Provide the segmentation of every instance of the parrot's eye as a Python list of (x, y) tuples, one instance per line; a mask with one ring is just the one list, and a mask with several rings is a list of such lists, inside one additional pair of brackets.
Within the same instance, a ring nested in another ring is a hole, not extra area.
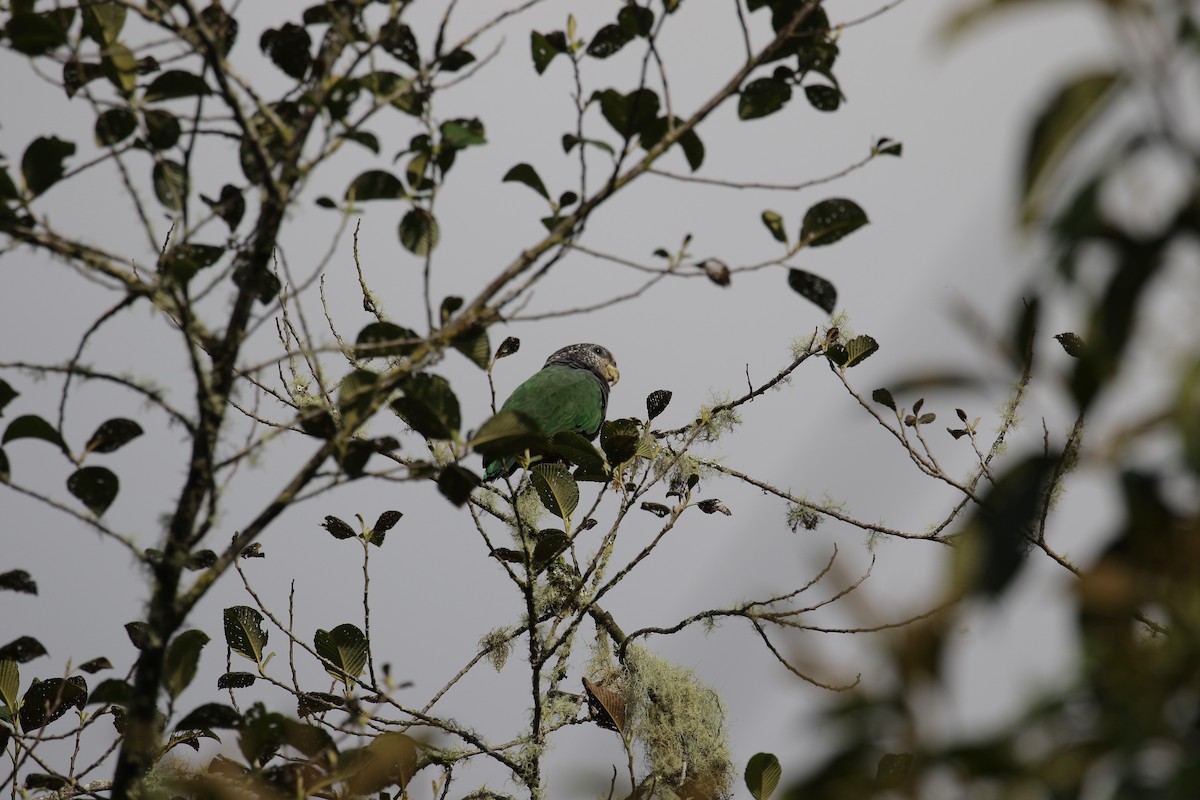
[(598, 346), (593, 346), (592, 351), (595, 355), (602, 356), (604, 352), (602, 347)]

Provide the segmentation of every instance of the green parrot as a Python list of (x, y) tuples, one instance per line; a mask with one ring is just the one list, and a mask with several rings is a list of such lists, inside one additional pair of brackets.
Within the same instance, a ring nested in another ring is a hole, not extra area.
[[(619, 381), (619, 373), (613, 354), (604, 347), (589, 343), (579, 343), (559, 349), (548, 358), (542, 369), (518, 386), (504, 403), (500, 411), (522, 412), (535, 422), (548, 437), (562, 431), (574, 431), (590, 440), (596, 437), (605, 418), (610, 387)], [(490, 481), (500, 476), (511, 474), (517, 467), (517, 458), (509, 457), (485, 461), (484, 481)]]

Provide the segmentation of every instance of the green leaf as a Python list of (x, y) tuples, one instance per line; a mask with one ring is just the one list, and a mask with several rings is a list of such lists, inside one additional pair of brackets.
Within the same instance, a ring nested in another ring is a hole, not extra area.
[(537, 542), (534, 549), (532, 561), (533, 570), (535, 574), (539, 573), (570, 546), (570, 539), (563, 531), (555, 529), (547, 529), (538, 532)]
[(100, 671), (113, 668), (111, 662), (105, 657), (99, 657), (85, 662), (79, 666), (80, 670), (93, 674)]
[(1064, 332), (1054, 336), (1067, 354), (1074, 358), (1081, 358), (1085, 352), (1085, 345), (1083, 339), (1073, 332)]
[(253, 685), (257, 679), (254, 674), (246, 672), (226, 672), (218, 678), (217, 689), (232, 689), (247, 688)]
[(28, 438), (34, 438), (49, 442), (57, 446), (65, 453), (69, 453), (66, 444), (57, 431), (48, 421), (37, 415), (23, 415), (13, 420), (7, 427), (0, 444), (7, 444), (12, 441)]
[(21, 636), (0, 648), (0, 660), (10, 659), (20, 663), (25, 663), (48, 654), (48, 652), (39, 640), (31, 636)]
[(7, 456), (1, 448), (0, 451), (0, 483), (8, 484), (11, 480), (11, 466)]
[(451, 73), (456, 72), (477, 60), (475, 56), (470, 52), (462, 48), (457, 48), (442, 58), (440, 64), (441, 71)]
[(11, 401), (21, 394), (15, 390), (4, 380), (0, 379), (0, 416), (3, 416), (3, 410)]
[(111, 45), (116, 41), (125, 22), (126, 16), (126, 8), (118, 3), (93, 3), (81, 4), (83, 32), (99, 45), (104, 46)]
[(618, 419), (604, 422), (600, 432), (600, 443), (610, 465), (618, 467), (636, 455), (641, 435), (641, 429), (635, 420), (627, 419)]
[(844, 366), (848, 368), (855, 366), (865, 360), (879, 350), (879, 343), (871, 337), (866, 335), (860, 335), (846, 343), (845, 347), (847, 355), (847, 359)]
[(52, 678), (44, 681), (34, 680), (23, 696), (19, 716), (23, 730), (28, 733), (61, 717), (72, 708), (83, 709), (86, 701), (88, 692), (86, 680), (80, 676), (71, 676), (67, 678)]
[(132, 135), (137, 127), (137, 121), (133, 113), (124, 108), (111, 108), (98, 115), (95, 125), (95, 140), (98, 146), (111, 146), (117, 144)]
[(880, 388), (872, 391), (872, 400), (877, 403), (885, 406), (896, 412), (897, 407), (894, 399), (890, 391), (885, 388)]
[(538, 463), (532, 467), (530, 476), (531, 482), (537, 492), (542, 505), (554, 515), (565, 521), (570, 519), (578, 504), (580, 494), (578, 485), (564, 466), (554, 463)]
[[(645, 125), (641, 131), (640, 142), (641, 146), (648, 150), (656, 145), (671, 130), (672, 126), (678, 128), (684, 124), (684, 120), (677, 117), (668, 118), (663, 116)], [(694, 172), (702, 165), (705, 153), (703, 142), (692, 128), (678, 137), (677, 143), (684, 153), (690, 169)]]
[(85, 447), (85, 452), (96, 452), (105, 453), (114, 452), (132, 440), (142, 435), (144, 431), (139, 424), (132, 420), (124, 418), (114, 418), (108, 420), (100, 425), (93, 434)]
[[(550, 437), (550, 442), (553, 449), (560, 457), (580, 467), (580, 473), (576, 474), (576, 479), (591, 479), (591, 476), (602, 476), (600, 480), (607, 480), (607, 467), (603, 455), (583, 436), (573, 431), (561, 431)], [(588, 476), (588, 478), (579, 478), (580, 474)]]
[(779, 782), (781, 775), (781, 767), (778, 758), (773, 754), (760, 752), (750, 758), (747, 764), (744, 777), (747, 788), (755, 800), (768, 800), (774, 792)]
[(378, 39), (381, 46), (389, 53), (415, 70), (419, 70), (421, 65), (418, 43), (411, 27), (394, 19), (390, 19), (380, 28)]
[(473, 363), (480, 368), (486, 370), (490, 362), (490, 340), (486, 328), (480, 325), (474, 325), (452, 339), (451, 344), (454, 348), (465, 356)]
[(114, 500), (119, 491), (119, 480), (115, 473), (104, 467), (91, 466), (78, 469), (67, 478), (67, 487), (71, 494), (81, 501), (95, 516), (101, 516)]
[(229, 649), (257, 663), (262, 664), (263, 651), (268, 641), (269, 631), (263, 627), (263, 615), (254, 608), (243, 606), (236, 606), (223, 609), (223, 624), (226, 643)]
[(768, 210), (764, 210), (761, 215), (763, 223), (767, 228), (775, 240), (786, 245), (789, 241), (786, 233), (782, 216), (774, 211)]
[(0, 573), (0, 590), (6, 590), (29, 594), (33, 595), (37, 595), (37, 585), (28, 572), (20, 569), (16, 569)]
[[(129, 639), (136, 649), (142, 650), (147, 646), (150, 635), (150, 629), (147, 623), (139, 620), (135, 620), (125, 624), (124, 628)], [(146, 551), (145, 557), (147, 562), (150, 561), (149, 557), (150, 551)]]
[(358, 533), (349, 525), (346, 522), (335, 516), (327, 515), (321, 525), (329, 533), (336, 539), (343, 540), (357, 537)]
[(20, 677), (18, 664), (14, 659), (6, 659), (0, 660), (0, 701), (3, 701), (10, 715), (14, 715), (17, 710), (17, 700), (19, 696)]
[(42, 194), (62, 178), (65, 172), (64, 161), (76, 152), (76, 144), (54, 137), (38, 137), (28, 146), (23, 154), (21, 168), (26, 187), (31, 194), (35, 196)]
[(607, 58), (616, 53), (634, 38), (634, 35), (623, 29), (619, 24), (607, 24), (599, 29), (588, 46), (586, 51), (589, 56), (599, 59)]
[(428, 210), (421, 208), (413, 208), (408, 211), (402, 219), (399, 226), (399, 237), (402, 244), (406, 249), (418, 256), (424, 256), (430, 253), (436, 246), (439, 240), (440, 233), (438, 223), (434, 217)]
[(439, 375), (428, 373), (418, 373), (409, 377), (400, 386), (404, 395), (391, 401), (391, 406), (412, 429), (428, 439), (443, 440), (454, 438), (461, 426), (461, 416), (459, 403), (447, 380)]
[(400, 179), (393, 174), (383, 170), (368, 170), (357, 176), (347, 188), (344, 197), (348, 200), (363, 202), (371, 200), (383, 199), (387, 200), (400, 199), (408, 196)]
[(461, 506), (467, 502), (471, 493), (482, 481), (480, 477), (470, 470), (457, 464), (450, 464), (439, 473), (437, 479), (437, 485), (440, 492), (456, 506)]
[(163, 272), (179, 283), (186, 284), (200, 271), (216, 263), (225, 254), (225, 248), (213, 245), (186, 242), (178, 245), (167, 252), (161, 267)]
[(743, 88), (739, 98), (737, 112), (740, 120), (749, 120), (765, 117), (780, 110), (792, 97), (792, 87), (783, 80), (772, 77), (764, 77), (752, 81)]
[(380, 142), (377, 136), (369, 131), (355, 130), (350, 130), (341, 134), (342, 138), (359, 144), (373, 153), (377, 155), (380, 153)]
[(842, 94), (836, 87), (820, 84), (812, 84), (804, 87), (807, 100), (813, 108), (823, 112), (833, 112), (839, 108), (842, 98)]
[[(370, 405), (375, 386), (379, 376), (373, 371), (362, 369), (356, 369), (348, 374), (341, 382), (338, 393), (338, 405), (343, 416), (350, 414), (365, 414)], [(358, 424), (364, 420), (357, 420)]]
[(883, 136), (876, 143), (874, 148), (876, 155), (884, 155), (897, 157), (901, 157), (903, 147), (902, 143)]
[(545, 442), (545, 436), (535, 422), (527, 416), (519, 412), (501, 411), (487, 420), (476, 432), (467, 445), (482, 455), (488, 461), (518, 455), (527, 449), (535, 448)]
[(1062, 85), (1039, 114), (1026, 144), (1022, 181), (1023, 222), (1028, 223), (1035, 219), (1039, 210), (1038, 197), (1039, 191), (1090, 124), (1113, 100), (1122, 84), (1119, 74), (1104, 71), (1081, 75)]
[(910, 753), (887, 753), (882, 756), (877, 764), (876, 783), (881, 788), (903, 789), (912, 770), (914, 756)]
[(478, 118), (461, 118), (444, 122), (440, 127), (443, 142), (457, 148), (463, 148), (482, 145), (487, 143), (484, 125)]
[(122, 97), (132, 98), (137, 88), (138, 62), (136, 58), (128, 48), (118, 42), (104, 47), (101, 63), (101, 69), (106, 78), (116, 87)]
[(836, 307), (837, 293), (833, 284), (825, 279), (804, 270), (790, 268), (788, 272), (788, 285), (796, 292), (832, 315)]
[(637, 89), (624, 95), (615, 89), (608, 89), (593, 94), (593, 99), (599, 99), (601, 113), (617, 133), (628, 139), (642, 132), (658, 118), (660, 102), (656, 93), (649, 89)]
[(421, 337), (414, 331), (389, 322), (375, 322), (367, 325), (359, 333), (356, 339), (355, 357), (361, 359), (382, 356), (407, 356), (415, 350)]
[(73, 98), (82, 87), (104, 75), (105, 71), (101, 64), (93, 62), (84, 62), (72, 59), (63, 64), (63, 85), (68, 98)]
[(313, 60), (310, 52), (312, 44), (311, 36), (304, 27), (290, 22), (277, 29), (266, 29), (260, 37), (259, 45), (262, 52), (269, 57), (274, 64), (292, 79), (303, 80)]
[(112, 678), (102, 681), (92, 690), (85, 705), (108, 704), (126, 706), (130, 703), (133, 692), (132, 686), (125, 680)]
[(210, 640), (208, 635), (201, 630), (193, 629), (178, 633), (170, 644), (166, 653), (162, 680), (163, 686), (172, 700), (177, 699), (195, 677), (201, 650)]
[(211, 89), (200, 75), (181, 70), (168, 70), (155, 78), (146, 89), (143, 96), (143, 102), (154, 102), (196, 96), (204, 96), (211, 93)]
[(381, 513), (375, 524), (368, 533), (368, 542), (379, 547), (384, 543), (387, 532), (396, 525), (403, 515), (402, 512), (395, 510), (389, 510)]
[(213, 728), (234, 729), (241, 727), (243, 721), (241, 715), (233, 708), (227, 705), (218, 703), (207, 703), (196, 708), (181, 719), (175, 726), (175, 730), (205, 730)]
[(540, 75), (544, 73), (550, 62), (558, 55), (567, 51), (567, 44), (565, 35), (560, 31), (556, 31), (546, 34), (535, 31), (531, 31), (531, 53), (536, 72)]
[(224, 184), (217, 201), (201, 194), (201, 199), (211, 208), (213, 212), (223, 220), (232, 231), (237, 228), (245, 212), (245, 201), (241, 191), (231, 184)]
[(618, 25), (631, 37), (648, 37), (652, 31), (655, 17), (651, 9), (633, 3), (623, 5), (617, 16)]
[(851, 200), (843, 198), (832, 198), (820, 202), (809, 208), (804, 217), (799, 236), (801, 242), (810, 247), (826, 246), (835, 242), (867, 224), (869, 220), (861, 207)]
[(171, 160), (163, 160), (155, 163), (152, 172), (153, 189), (157, 198), (166, 208), (176, 211), (183, 209), (188, 193), (188, 176), (183, 165)]
[(146, 141), (153, 150), (160, 151), (168, 149), (176, 145), (181, 135), (181, 126), (177, 117), (169, 112), (161, 109), (148, 108), (143, 110), (143, 115), (147, 131)]
[(581, 138), (573, 134), (564, 134), (562, 137), (562, 146), (565, 153), (570, 153), (575, 146), (581, 144), (588, 146), (592, 146), (602, 150), (612, 156), (616, 155), (614, 149), (606, 142), (600, 140), (585, 138)]
[(550, 196), (543, 182), (533, 166), (526, 163), (519, 163), (511, 168), (502, 178), (502, 182), (519, 182), (531, 188), (549, 201)]
[(325, 662), (325, 669), (333, 678), (343, 681), (349, 688), (362, 672), (367, 660), (367, 641), (362, 631), (352, 624), (346, 623), (336, 627), (331, 631), (320, 629), (315, 633), (314, 644), (316, 652)]
[(51, 14), (40, 14), (14, 10), (4, 29), (13, 50), (28, 56), (36, 56), (45, 54), (67, 43), (67, 32), (57, 18)]

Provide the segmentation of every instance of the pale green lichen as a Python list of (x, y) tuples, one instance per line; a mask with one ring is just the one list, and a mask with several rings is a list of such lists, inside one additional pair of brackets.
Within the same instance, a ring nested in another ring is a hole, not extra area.
[(488, 650), (486, 657), (497, 673), (504, 667), (512, 649), (514, 640), (510, 628), (497, 628), (484, 635), (479, 641), (480, 650)]
[(698, 439), (711, 443), (716, 441), (724, 434), (730, 432), (742, 422), (741, 417), (734, 409), (722, 408), (731, 402), (731, 398), (728, 394), (714, 393), (710, 394), (710, 402), (701, 407), (698, 417), (701, 428)]
[(724, 735), (724, 714), (717, 694), (699, 681), (692, 671), (675, 665), (655, 655), (645, 648), (634, 645), (627, 649), (624, 672), (620, 676), (617, 687), (626, 704), (626, 730), (643, 749), (645, 767), (657, 781), (657, 796), (668, 798), (676, 797), (673, 787), (687, 786), (694, 790), (700, 786), (709, 796), (722, 797), (728, 794), (733, 778), (732, 760)]

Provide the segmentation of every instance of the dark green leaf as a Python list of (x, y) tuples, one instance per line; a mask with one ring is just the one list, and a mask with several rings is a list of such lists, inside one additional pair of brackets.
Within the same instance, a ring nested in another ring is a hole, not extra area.
[(606, 420), (601, 429), (600, 436), (601, 446), (609, 463), (615, 467), (622, 465), (636, 454), (642, 431), (636, 421), (629, 419)]
[(358, 533), (354, 529), (341, 519), (335, 516), (327, 515), (321, 525), (324, 528), (336, 539), (340, 540), (357, 537)]
[(812, 84), (804, 87), (807, 100), (813, 108), (823, 112), (833, 112), (839, 108), (842, 98), (842, 94), (836, 87), (819, 84)]
[(648, 37), (652, 30), (655, 17), (652, 10), (636, 3), (624, 4), (617, 14), (618, 25), (630, 36)]
[(188, 194), (188, 176), (183, 165), (171, 160), (163, 160), (155, 163), (152, 173), (153, 186), (157, 199), (167, 208), (174, 211), (182, 210)]
[(176, 699), (193, 680), (197, 670), (201, 650), (209, 642), (209, 636), (201, 630), (192, 629), (178, 633), (167, 648), (162, 679), (163, 686), (172, 700)]
[(567, 44), (565, 35), (560, 31), (556, 31), (546, 34), (535, 31), (531, 33), (531, 52), (536, 72), (542, 75), (554, 57), (567, 51)]
[(345, 699), (337, 695), (321, 692), (304, 692), (298, 696), (298, 716), (308, 716), (339, 708), (345, 705)]
[(376, 522), (369, 532), (369, 542), (377, 546), (382, 546), (385, 540), (386, 535), (389, 530), (396, 525), (403, 515), (402, 512), (395, 510), (389, 510), (381, 513)]
[(443, 440), (454, 438), (462, 424), (459, 403), (445, 377), (429, 373), (418, 373), (411, 376), (400, 385), (404, 395), (393, 400), (390, 405), (412, 429), (426, 438)]
[(3, 657), (0, 661), (0, 700), (9, 714), (13, 714), (16, 709), (20, 688), (20, 673), (17, 660)]
[(347, 188), (344, 196), (348, 200), (355, 200), (360, 202), (379, 199), (401, 199), (407, 195), (400, 179), (391, 173), (383, 170), (369, 170), (357, 176)]
[(652, 392), (646, 399), (646, 404), (648, 419), (653, 420), (663, 412), (669, 404), (672, 398), (672, 392), (660, 389)]
[[(505, 338), (497, 349), (493, 360), (499, 360), (516, 353), (520, 347), (520, 339), (510, 336)], [(0, 401), (0, 410), (4, 406)]]
[(85, 705), (108, 704), (123, 706), (127, 706), (132, 699), (133, 689), (127, 680), (111, 678), (100, 682), (91, 692)]
[(209, 95), (212, 91), (201, 76), (182, 70), (167, 70), (154, 79), (146, 89), (143, 98), (143, 102), (155, 102), (186, 97)]
[(33, 196), (41, 195), (63, 177), (65, 170), (64, 161), (76, 152), (76, 144), (54, 137), (38, 137), (28, 146), (23, 154), (21, 168), (26, 187)]
[[(642, 147), (648, 150), (653, 147), (674, 128), (680, 128), (685, 121), (677, 117), (668, 118), (664, 116), (647, 123), (641, 130), (640, 143)], [(703, 144), (693, 128), (679, 136), (677, 142), (683, 151), (690, 168), (693, 172), (702, 165), (705, 152)]]
[(201, 194), (202, 201), (227, 224), (231, 232), (237, 228), (245, 212), (245, 201), (241, 191), (231, 184), (225, 184), (217, 201)]
[(490, 340), (485, 327), (478, 325), (473, 325), (452, 339), (451, 344), (454, 348), (465, 356), (473, 363), (480, 368), (486, 370), (490, 362)]
[(443, 123), (440, 127), (443, 142), (455, 148), (463, 148), (482, 145), (487, 142), (483, 123), (477, 118), (458, 118)]
[(8, 659), (19, 663), (23, 663), (48, 654), (41, 642), (32, 636), (21, 636), (0, 648), (0, 660)]
[(451, 464), (446, 467), (438, 474), (437, 483), (439, 491), (456, 506), (461, 506), (468, 500), (472, 491), (482, 482), (480, 477), (470, 470), (457, 464)]
[(760, 752), (750, 758), (747, 764), (744, 776), (745, 783), (747, 788), (755, 800), (769, 800), (778, 785), (781, 775), (781, 767), (778, 758), (773, 754)]
[(132, 420), (124, 418), (113, 418), (101, 424), (93, 434), (85, 447), (85, 452), (95, 452), (106, 453), (115, 451), (137, 437), (143, 435), (143, 430), (139, 424)]
[(567, 549), (570, 543), (569, 537), (562, 531), (553, 529), (539, 531), (533, 554), (533, 569), (535, 573), (539, 573), (557, 557)]
[[(129, 639), (136, 649), (141, 650), (147, 646), (151, 634), (149, 625), (143, 621), (131, 621), (124, 626), (126, 632)], [(147, 550), (144, 556), (148, 562), (151, 551)]]
[(20, 569), (16, 569), (0, 573), (0, 590), (7, 590), (34, 595), (38, 594), (37, 585), (28, 572)]
[(564, 134), (562, 137), (562, 146), (565, 153), (570, 153), (575, 146), (581, 144), (595, 147), (602, 150), (610, 155), (615, 155), (615, 152), (609, 144), (600, 140), (581, 138), (573, 134)]
[(126, 18), (126, 7), (113, 2), (101, 3), (95, 3), (81, 4), (83, 32), (99, 45), (106, 46), (116, 42)]
[(608, 24), (599, 29), (588, 46), (586, 51), (589, 56), (600, 59), (606, 58), (616, 53), (635, 37), (619, 25), (615, 24)]
[(334, 678), (342, 681), (349, 687), (362, 672), (367, 660), (367, 641), (362, 631), (352, 624), (346, 623), (336, 627), (331, 631), (320, 629), (315, 633), (314, 644), (316, 652), (325, 662), (325, 669)]
[(625, 95), (614, 89), (608, 89), (593, 95), (593, 99), (599, 99), (601, 113), (617, 133), (628, 139), (640, 133), (654, 122), (658, 117), (660, 102), (656, 93), (649, 89), (637, 89)]
[(380, 154), (380, 142), (377, 136), (371, 132), (359, 130), (350, 130), (341, 134), (344, 139), (356, 142), (367, 149), (376, 154)]
[(643, 501), (640, 505), (641, 510), (649, 512), (660, 518), (665, 517), (671, 513), (670, 507), (659, 503), (647, 501)]
[(217, 563), (217, 555), (212, 549), (202, 549), (191, 553), (184, 567), (190, 571), (196, 571), (210, 568)]
[(399, 237), (403, 246), (415, 255), (424, 256), (430, 253), (436, 246), (439, 240), (440, 233), (438, 223), (434, 217), (428, 210), (421, 208), (413, 208), (408, 211), (402, 219), (399, 226)]
[(722, 504), (720, 500), (714, 498), (710, 498), (699, 502), (697, 506), (703, 513), (708, 514), (720, 513), (726, 516), (731, 516), (732, 513), (729, 508)]
[(100, 671), (113, 668), (111, 662), (105, 657), (99, 657), (85, 662), (79, 666), (80, 670), (93, 674)]
[(605, 476), (600, 479), (607, 480), (607, 473), (604, 459), (600, 452), (583, 436), (573, 431), (560, 431), (550, 438), (551, 447), (558, 456), (580, 467), (583, 474), (590, 476), (595, 475)]
[(1065, 332), (1055, 335), (1055, 338), (1060, 344), (1065, 352), (1070, 356), (1074, 358), (1079, 358), (1083, 356), (1085, 351), (1085, 345), (1083, 339), (1076, 334), (1071, 332)]
[(98, 115), (94, 128), (96, 144), (100, 146), (112, 146), (122, 141), (131, 135), (137, 128), (136, 117), (127, 108), (111, 108)]
[(175, 726), (175, 730), (204, 730), (213, 728), (234, 729), (241, 727), (243, 719), (233, 707), (218, 703), (207, 703), (196, 708), (181, 719)]
[(580, 493), (578, 485), (564, 466), (553, 463), (538, 463), (532, 467), (530, 475), (531, 482), (537, 492), (542, 505), (554, 515), (564, 520), (568, 520), (578, 505)]
[(66, 62), (63, 67), (63, 85), (68, 98), (73, 98), (82, 87), (104, 75), (105, 71), (101, 64), (92, 62), (84, 62), (72, 59)]
[(263, 627), (263, 615), (255, 609), (245, 606), (237, 606), (223, 609), (223, 626), (226, 643), (229, 649), (257, 663), (262, 663), (263, 651), (268, 641), (269, 631)]
[(374, 452), (374, 448), (370, 443), (359, 440), (352, 440), (337, 450), (335, 454), (336, 461), (341, 469), (351, 478), (358, 478), (364, 473), (366, 465)]
[(441, 60), (440, 65), (441, 71), (451, 73), (456, 72), (466, 66), (477, 61), (476, 57), (470, 52), (462, 48), (458, 48), (446, 55)]
[(738, 103), (738, 117), (742, 120), (750, 120), (767, 116), (779, 110), (791, 99), (792, 91), (790, 84), (773, 77), (764, 77), (752, 81), (743, 88)]
[(15, 390), (4, 380), (0, 379), (0, 416), (3, 416), (3, 410), (12, 400), (19, 396), (19, 392)]
[(395, 19), (390, 19), (379, 29), (379, 42), (385, 50), (415, 70), (419, 70), (421, 65), (420, 55), (417, 40), (411, 28)]
[(854, 201), (843, 198), (832, 198), (820, 202), (809, 208), (805, 215), (799, 235), (801, 242), (811, 247), (825, 246), (833, 243), (868, 223), (867, 215)]
[(885, 388), (880, 388), (872, 391), (872, 400), (877, 403), (885, 406), (894, 411), (898, 410), (896, 404), (890, 391)]
[(266, 29), (260, 37), (259, 45), (262, 52), (269, 57), (274, 64), (290, 77), (299, 80), (304, 78), (312, 62), (311, 50), (312, 42), (311, 36), (304, 27), (291, 23), (287, 23), (278, 29)]
[(875, 143), (875, 152), (879, 155), (885, 155), (899, 157), (902, 155), (902, 143), (883, 136)]
[(828, 313), (832, 314), (836, 307), (837, 293), (832, 283), (818, 276), (803, 270), (791, 268), (788, 272), (788, 285), (799, 294), (820, 307)]
[(524, 450), (534, 448), (545, 443), (545, 438), (537, 424), (527, 416), (519, 412), (501, 411), (487, 420), (478, 430), (468, 444), (488, 461), (521, 454)]
[(549, 201), (550, 196), (543, 182), (534, 167), (526, 163), (520, 163), (512, 167), (504, 176), (501, 182), (520, 182), (530, 187)]
[[(365, 414), (369, 407), (379, 377), (377, 373), (364, 369), (356, 369), (347, 375), (340, 384), (338, 394), (338, 406), (343, 416)], [(361, 424), (364, 420), (356, 419), (355, 424)]]
[[(222, 55), (228, 55), (236, 40), (239, 27), (237, 20), (229, 15), (227, 11), (215, 0), (200, 12), (200, 18), (213, 34), (218, 52)], [(184, 37), (199, 42), (199, 36), (190, 36), (191, 30), (184, 30)]]
[(19, 717), (24, 731), (31, 732), (63, 716), (70, 708), (82, 709), (87, 699), (87, 682), (80, 676), (73, 676), (66, 678), (52, 678), (44, 681), (34, 680), (23, 696)]
[(55, 15), (31, 13), (27, 11), (14, 11), (8, 21), (4, 29), (13, 50), (28, 56), (36, 56), (45, 54), (67, 43), (67, 32)]
[(225, 249), (219, 246), (185, 242), (174, 247), (166, 253), (161, 270), (177, 283), (186, 284), (200, 271), (216, 263), (225, 254)]
[(181, 124), (176, 116), (164, 110), (147, 108), (143, 113), (147, 131), (146, 141), (153, 150), (160, 151), (170, 148), (176, 145), (181, 135)]
[(139, 66), (137, 59), (129, 49), (120, 43), (106, 45), (103, 51), (101, 66), (102, 72), (124, 98), (132, 98), (137, 88), (137, 78)]
[(768, 210), (764, 210), (761, 215), (763, 223), (767, 228), (775, 240), (781, 243), (788, 244), (788, 238), (786, 233), (782, 216), (774, 211)]
[(81, 501), (95, 516), (101, 516), (114, 500), (119, 491), (119, 480), (115, 473), (106, 468), (93, 466), (80, 468), (67, 478), (67, 487), (71, 494)]
[(253, 685), (257, 679), (254, 674), (246, 672), (227, 672), (220, 676), (217, 683), (217, 689), (232, 689), (247, 688)]
[(862, 362), (879, 350), (879, 343), (870, 336), (862, 335), (848, 341), (845, 345), (847, 359), (844, 366), (850, 368)]
[(27, 438), (34, 438), (49, 442), (58, 446), (64, 453), (68, 452), (65, 442), (51, 424), (41, 417), (34, 415), (23, 415), (13, 420), (7, 427), (0, 444), (7, 444), (12, 441)]
[(361, 330), (356, 338), (355, 357), (360, 359), (381, 356), (405, 356), (411, 354), (418, 345), (420, 338), (414, 331), (389, 322), (375, 322), (368, 325)]
[(1089, 73), (1073, 78), (1060, 88), (1039, 114), (1026, 145), (1023, 174), (1022, 194), (1025, 207), (1024, 221), (1028, 222), (1035, 216), (1038, 210), (1034, 195), (1040, 186), (1073, 147), (1088, 123), (1104, 110), (1117, 93), (1122, 81), (1117, 74), (1105, 71)]

